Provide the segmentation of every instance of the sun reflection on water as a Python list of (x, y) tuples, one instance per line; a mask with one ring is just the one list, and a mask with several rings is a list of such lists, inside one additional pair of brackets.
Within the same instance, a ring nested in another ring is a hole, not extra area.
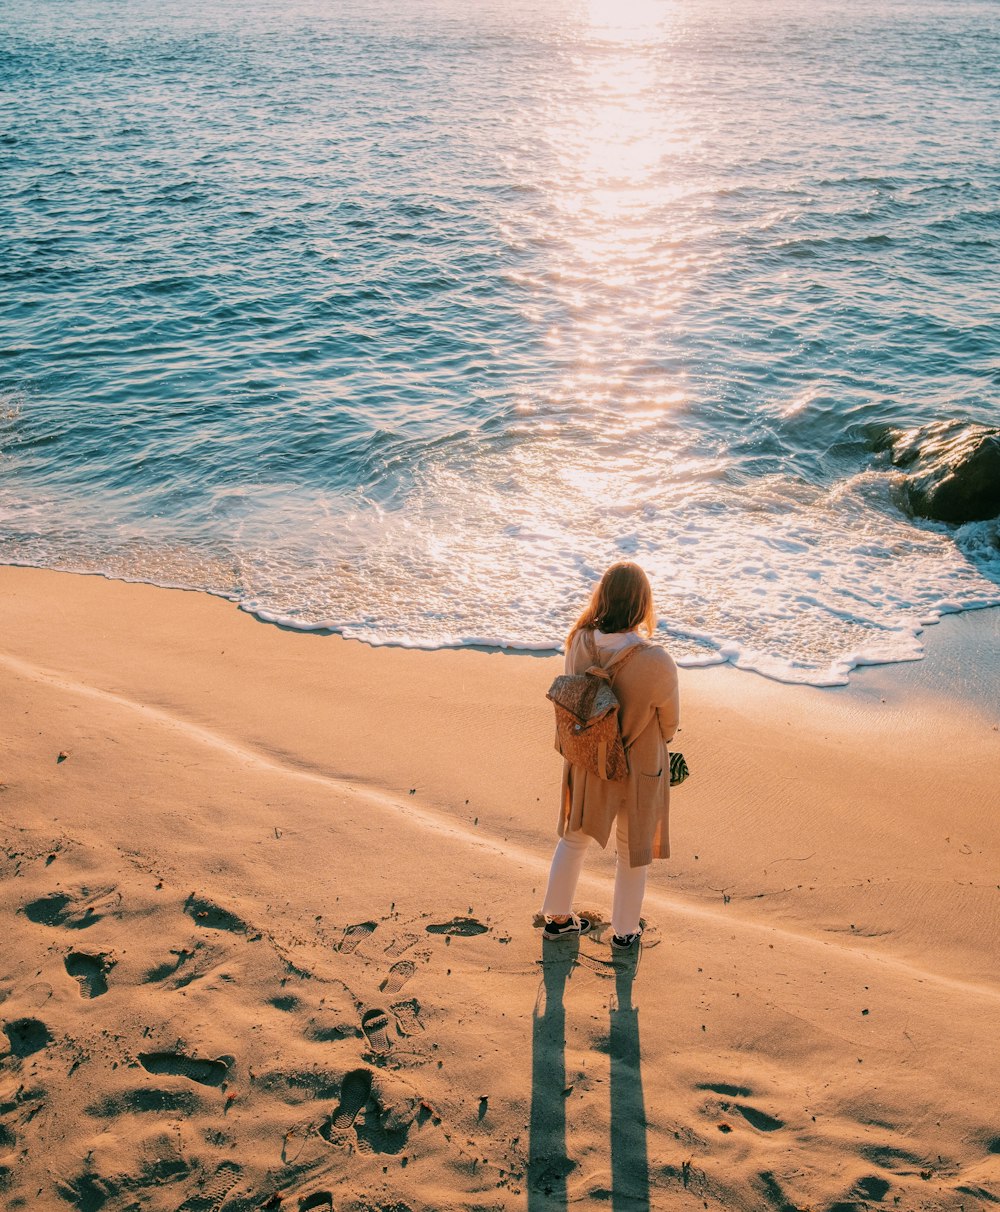
[(546, 312), (545, 338), (560, 372), (549, 403), (562, 412), (603, 424), (610, 413), (625, 430), (641, 417), (638, 429), (648, 429), (651, 415), (667, 416), (683, 407), (687, 397), (683, 370), (662, 365), (663, 331), (672, 323), (699, 266), (688, 241), (692, 227), (691, 187), (685, 174), (674, 170), (674, 162), (697, 148), (697, 132), (683, 108), (668, 103), (675, 86), (669, 49), (677, 14), (672, 0), (638, 0), (629, 4), (590, 0), (582, 8), (567, 49), (572, 61), (574, 87), (552, 94), (546, 127), (553, 167), (532, 239), (547, 249), (542, 272), (524, 284), (533, 289), (533, 304)]
[(594, 33), (607, 40), (627, 44), (644, 44), (662, 39), (665, 29), (675, 18), (676, 7), (675, 0), (587, 0), (584, 9), (585, 19)]

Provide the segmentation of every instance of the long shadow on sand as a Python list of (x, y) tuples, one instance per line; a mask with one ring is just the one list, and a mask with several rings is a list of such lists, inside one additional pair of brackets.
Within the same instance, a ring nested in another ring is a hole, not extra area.
[[(543, 952), (542, 976), (533, 1016), (532, 1057), (532, 1092), (530, 1121), (528, 1177), (528, 1212), (548, 1212), (568, 1205), (567, 1179), (577, 1165), (567, 1155), (566, 1017), (564, 1003), (566, 984), (578, 964), (579, 940), (567, 938)], [(609, 1006), (611, 1203), (613, 1212), (649, 1212), (649, 1176), (638, 1014), (631, 997), (638, 956), (619, 958), (615, 964), (615, 990)]]
[(532, 1091), (529, 1133), (528, 1190), (528, 1212), (540, 1212), (567, 1206), (567, 1177), (575, 1165), (566, 1155), (566, 1131), (565, 1009), (563, 1003), (566, 984), (577, 963), (579, 939), (559, 940), (542, 956), (542, 976), (533, 1016), (532, 1055)]
[(638, 1012), (632, 1001), (632, 989), (638, 961), (638, 954), (618, 958), (615, 967), (615, 994), (610, 1007), (610, 1121), (613, 1212), (649, 1212), (649, 1180), (645, 1110), (641, 1071), (641, 1057)]

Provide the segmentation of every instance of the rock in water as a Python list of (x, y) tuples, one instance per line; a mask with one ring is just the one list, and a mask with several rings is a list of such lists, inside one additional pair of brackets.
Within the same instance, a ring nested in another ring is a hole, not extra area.
[(915, 516), (957, 524), (988, 519), (1000, 515), (1000, 428), (956, 421), (941, 422), (909, 431), (888, 431), (879, 443), (880, 449), (888, 449), (892, 463), (908, 473), (902, 485), (903, 504)]

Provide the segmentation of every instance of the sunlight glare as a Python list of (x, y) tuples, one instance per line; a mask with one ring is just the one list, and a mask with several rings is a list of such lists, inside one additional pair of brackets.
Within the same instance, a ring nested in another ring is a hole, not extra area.
[(587, 16), (592, 32), (604, 39), (622, 43), (643, 43), (657, 40), (660, 28), (674, 9), (674, 0), (586, 0)]

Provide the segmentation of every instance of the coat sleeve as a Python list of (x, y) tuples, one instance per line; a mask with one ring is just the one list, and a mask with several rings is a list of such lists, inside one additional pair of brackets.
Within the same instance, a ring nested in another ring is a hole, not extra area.
[(661, 735), (665, 743), (669, 743), (675, 735), (679, 722), (679, 692), (677, 670), (673, 659), (667, 655), (667, 663), (663, 670), (663, 674), (656, 705), (656, 714)]

